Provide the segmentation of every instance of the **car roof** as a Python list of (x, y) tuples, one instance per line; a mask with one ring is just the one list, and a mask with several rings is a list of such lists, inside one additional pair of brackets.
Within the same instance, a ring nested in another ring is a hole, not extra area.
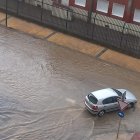
[(93, 94), (98, 100), (107, 98), (113, 96), (118, 96), (118, 95), (114, 90), (110, 88), (105, 88), (107, 89), (103, 89), (91, 92), (91, 94)]

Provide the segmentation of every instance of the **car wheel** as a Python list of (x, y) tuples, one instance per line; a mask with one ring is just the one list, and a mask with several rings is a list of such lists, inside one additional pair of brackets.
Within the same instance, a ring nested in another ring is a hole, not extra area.
[(105, 113), (105, 111), (103, 110), (99, 112), (98, 115), (100, 117), (102, 117)]
[(130, 103), (129, 106), (129, 108), (133, 108), (135, 104), (134, 103)]

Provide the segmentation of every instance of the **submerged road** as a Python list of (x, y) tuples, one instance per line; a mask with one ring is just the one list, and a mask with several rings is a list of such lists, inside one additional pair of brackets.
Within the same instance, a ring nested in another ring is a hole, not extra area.
[[(133, 72), (99, 60), (83, 54), (56, 45), (45, 40), (33, 38), (33, 37), (8, 29), (0, 27), (0, 140), (94, 140), (92, 139), (99, 140), (105, 139), (109, 140), (114, 140), (117, 134), (119, 119), (116, 112), (105, 114), (105, 116), (101, 118), (92, 115), (84, 108), (84, 97), (91, 91), (109, 87), (120, 88), (126, 88), (133, 92), (138, 99), (140, 99), (140, 73)], [(138, 102), (135, 112), (131, 109), (125, 111), (125, 118), (122, 120), (120, 130), (120, 135), (125, 136), (130, 134), (136, 131), (140, 131), (140, 123), (139, 119), (140, 113), (140, 102)]]

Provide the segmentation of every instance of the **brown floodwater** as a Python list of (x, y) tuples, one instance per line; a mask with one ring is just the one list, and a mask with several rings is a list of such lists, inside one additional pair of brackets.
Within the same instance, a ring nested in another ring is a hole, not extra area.
[[(62, 47), (47, 41), (47, 40), (38, 39), (31, 36), (13, 31), (13, 30), (0, 27), (0, 140), (82, 140), (105, 139), (106, 136), (111, 137), (117, 134), (119, 119), (116, 112), (105, 114), (105, 116), (101, 118), (92, 115), (84, 108), (84, 97), (91, 91), (109, 87), (120, 88), (124, 88), (128, 89), (134, 93), (139, 100), (140, 98), (140, 73), (133, 72), (99, 60), (81, 53)], [(140, 115), (140, 102), (138, 102), (135, 112), (133, 109), (125, 110), (125, 117), (121, 122), (120, 133), (132, 133), (136, 131), (140, 131), (140, 123), (139, 119)]]

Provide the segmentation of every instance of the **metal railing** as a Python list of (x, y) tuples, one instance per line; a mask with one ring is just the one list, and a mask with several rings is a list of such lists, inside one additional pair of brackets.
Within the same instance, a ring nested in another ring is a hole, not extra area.
[(131, 55), (135, 57), (140, 58), (140, 26), (126, 23), (122, 21), (99, 15), (100, 14), (94, 13), (90, 14), (90, 21), (89, 18), (89, 13), (86, 11), (79, 9), (79, 11), (76, 9), (69, 7), (70, 8), (51, 4), (50, 3), (51, 0), (0, 0), (0, 9), (5, 11), (6, 13), (15, 15), (24, 18), (38, 22), (43, 24), (60, 30), (63, 31), (77, 35), (82, 38), (102, 44), (106, 45), (108, 47), (122, 52)]

